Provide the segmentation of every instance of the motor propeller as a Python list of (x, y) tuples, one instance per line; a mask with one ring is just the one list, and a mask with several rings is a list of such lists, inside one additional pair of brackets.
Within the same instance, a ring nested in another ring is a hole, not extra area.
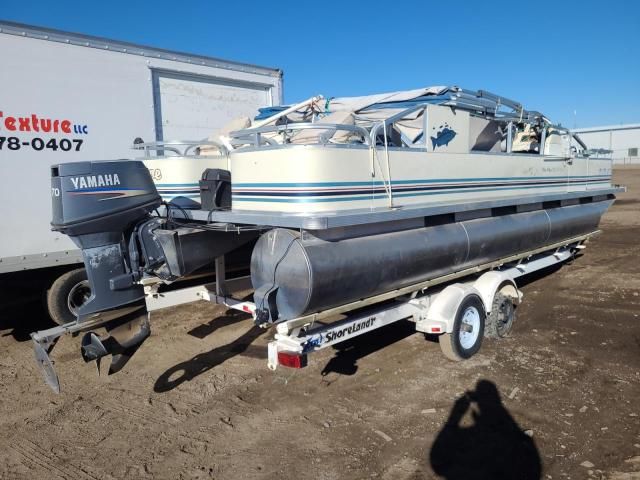
[[(99, 319), (95, 319), (84, 324), (76, 321), (67, 324), (31, 334), (33, 342), (35, 358), (45, 381), (55, 393), (60, 393), (60, 383), (52, 361), (50, 355), (60, 336), (64, 334), (74, 335), (82, 332), (86, 332), (81, 341), (81, 354), (85, 362), (96, 361), (99, 374), (101, 359), (108, 355), (112, 356), (108, 374), (114, 374), (122, 369), (144, 341), (150, 334), (149, 314), (143, 305), (119, 318), (106, 321)], [(86, 331), (99, 326), (104, 327), (109, 335), (101, 339), (94, 331)]]
[(101, 338), (94, 332), (87, 332), (83, 337), (81, 343), (81, 355), (85, 362), (96, 361), (98, 372), (100, 374), (101, 359), (108, 355), (112, 356), (111, 362), (108, 373), (110, 375), (116, 373), (122, 369), (144, 341), (150, 336), (149, 314), (144, 310), (114, 321), (105, 327), (110, 336)]

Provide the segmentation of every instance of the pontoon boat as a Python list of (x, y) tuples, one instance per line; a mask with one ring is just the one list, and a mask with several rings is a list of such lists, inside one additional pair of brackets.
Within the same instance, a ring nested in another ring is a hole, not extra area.
[[(81, 352), (87, 362), (112, 354), (111, 372), (119, 369), (150, 332), (143, 283), (150, 278), (169, 282), (215, 260), (220, 281), (224, 279), (224, 255), (257, 240), (250, 259), (253, 303), (234, 299), (219, 283), (214, 300), (251, 313), (259, 325), (296, 324), (298, 351), (318, 348), (324, 338), (300, 333), (318, 320), (400, 300), (418, 305), (417, 296), (429, 286), (476, 272), (501, 269), (543, 253), (565, 259), (597, 231), (600, 219), (621, 189), (611, 185), (611, 160), (595, 156), (575, 134), (514, 101), (483, 91), (470, 91), (455, 87), (431, 87), (409, 91), (350, 98), (314, 97), (293, 106), (263, 108), (255, 118), (234, 122), (243, 128), (219, 131), (196, 153), (134, 161), (112, 161), (63, 164), (53, 168), (54, 206), (53, 228), (71, 236), (83, 252), (93, 295), (79, 310), (78, 322), (33, 334), (37, 355), (50, 385), (59, 388), (48, 354), (60, 335), (85, 331)], [(430, 333), (455, 334), (451, 348), (462, 359), (477, 346), (464, 347), (463, 335), (478, 334), (478, 324), (471, 322), (465, 327), (432, 316), (427, 304), (421, 318), (431, 322)], [(477, 286), (475, 306), (490, 315), (498, 293), (516, 303), (519, 296), (511, 278), (492, 286), (485, 299)], [(153, 214), (162, 202), (184, 192), (203, 204), (177, 205), (169, 201), (163, 214)], [(191, 173), (177, 181), (153, 170), (181, 172), (187, 167)], [(110, 334), (103, 338), (92, 330), (104, 326)], [(142, 148), (164, 152), (171, 144)], [(451, 319), (466, 297), (457, 299)], [(273, 348), (286, 349), (286, 341)]]

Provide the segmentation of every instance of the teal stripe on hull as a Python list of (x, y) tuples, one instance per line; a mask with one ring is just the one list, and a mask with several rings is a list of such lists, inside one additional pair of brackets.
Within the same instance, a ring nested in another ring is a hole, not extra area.
[[(330, 202), (357, 201), (387, 198), (387, 194), (377, 194), (373, 195), (365, 195), (336, 198), (318, 198), (314, 197), (308, 198), (284, 198), (262, 197), (258, 196), (254, 197), (232, 196), (232, 201), (245, 202), (268, 202), (291, 203), (311, 203)], [(510, 190), (526, 190), (538, 188), (559, 188), (566, 187), (566, 185), (561, 185), (555, 186), (551, 185), (542, 185), (538, 186), (529, 186), (523, 187), (517, 186), (513, 186), (490, 188), (466, 189), (460, 191), (464, 193), (471, 192), (484, 192)], [(454, 189), (452, 190), (445, 190), (426, 192), (404, 193), (393, 194), (393, 198), (397, 198), (458, 193), (459, 190)], [(590, 185), (602, 184), (604, 183), (609, 184), (608, 180), (605, 181), (591, 182)]]

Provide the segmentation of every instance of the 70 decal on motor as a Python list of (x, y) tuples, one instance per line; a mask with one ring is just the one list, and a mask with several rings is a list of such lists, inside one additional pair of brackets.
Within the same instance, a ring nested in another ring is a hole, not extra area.
[(75, 138), (71, 139), (65, 138), (60, 139), (52, 138), (43, 138), (37, 137), (22, 140), (18, 137), (14, 136), (8, 137), (0, 136), (0, 150), (7, 150), (16, 151), (25, 148), (29, 148), (35, 151), (42, 151), (46, 150), (53, 151), (80, 151), (84, 140)]

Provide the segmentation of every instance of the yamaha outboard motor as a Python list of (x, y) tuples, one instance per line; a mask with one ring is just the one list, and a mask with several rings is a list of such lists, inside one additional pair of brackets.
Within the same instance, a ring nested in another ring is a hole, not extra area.
[(81, 250), (92, 293), (88, 301), (79, 308), (77, 324), (89, 327), (105, 326), (110, 335), (107, 339), (101, 339), (93, 332), (88, 333), (82, 341), (82, 354), (85, 361), (96, 360), (107, 354), (113, 355), (109, 372), (112, 373), (122, 368), (132, 353), (150, 335), (143, 286), (137, 283), (141, 276), (139, 254), (134, 235), (137, 226), (151, 219), (150, 212), (160, 206), (161, 201), (147, 168), (140, 161), (100, 161), (62, 164), (52, 167), (51, 187), (53, 204), (52, 228), (69, 236)]
[[(182, 219), (150, 215), (162, 203), (148, 170), (141, 161), (118, 160), (60, 164), (52, 168), (53, 229), (69, 236), (81, 250), (92, 293), (88, 301), (79, 308), (77, 321), (32, 334), (36, 358), (42, 368), (46, 381), (55, 391), (59, 391), (59, 383), (49, 355), (59, 336), (70, 333), (87, 332), (82, 340), (81, 353), (86, 362), (96, 360), (99, 368), (101, 357), (112, 355), (109, 374), (119, 371), (150, 333), (144, 289), (140, 282), (145, 274), (166, 281), (173, 281), (213, 262), (215, 258), (226, 254), (257, 238), (259, 232), (210, 227), (189, 220), (187, 211), (180, 207), (174, 207), (182, 213)], [(103, 338), (93, 331), (97, 327), (105, 327), (109, 335)]]
[(52, 187), (53, 209), (52, 228), (69, 236), (82, 251), (84, 261), (92, 291), (91, 297), (78, 311), (78, 322), (87, 321), (100, 312), (100, 316), (115, 318), (141, 304), (144, 299), (143, 287), (134, 283), (139, 279), (131, 267), (127, 243), (135, 226), (149, 217), (149, 213), (161, 205), (161, 199), (146, 167), (140, 161), (105, 161), (101, 162), (83, 162), (63, 164), (52, 167)]

